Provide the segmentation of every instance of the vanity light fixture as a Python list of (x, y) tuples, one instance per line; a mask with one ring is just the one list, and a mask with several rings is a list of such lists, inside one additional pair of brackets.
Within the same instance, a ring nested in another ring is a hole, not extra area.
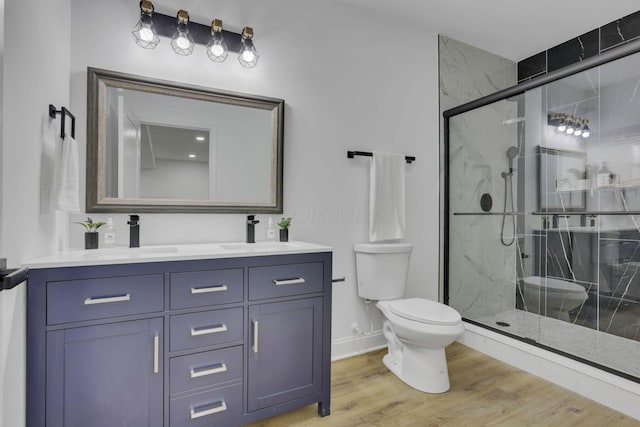
[(152, 17), (154, 9), (152, 2), (147, 0), (140, 0), (140, 19), (132, 31), (136, 44), (141, 47), (147, 49), (154, 49), (158, 44), (160, 40), (155, 28)]
[(588, 120), (573, 116), (564, 114), (550, 113), (548, 116), (548, 125), (555, 127), (555, 131), (560, 134), (586, 138), (590, 137), (591, 133), (588, 124)]
[(259, 54), (256, 50), (252, 40), (253, 36), (253, 29), (250, 27), (244, 27), (242, 32), (241, 39), (242, 46), (238, 55), (238, 59), (241, 65), (246, 68), (252, 68), (256, 66), (259, 58)]
[(171, 46), (178, 55), (190, 55), (193, 51), (196, 44), (206, 47), (208, 57), (214, 62), (224, 62), (230, 52), (237, 54), (240, 64), (246, 68), (254, 68), (257, 64), (259, 55), (253, 42), (253, 27), (244, 27), (241, 34), (222, 29), (222, 19), (214, 19), (210, 25), (205, 25), (190, 21), (187, 10), (180, 10), (175, 17), (155, 12), (152, 2), (148, 0), (140, 0), (140, 20), (132, 31), (136, 44), (147, 49), (154, 49), (160, 42), (159, 36), (171, 38)]
[(227, 58), (228, 54), (228, 49), (222, 35), (222, 20), (218, 19), (214, 19), (212, 23), (211, 30), (211, 40), (207, 46), (207, 54), (210, 59), (214, 62), (223, 62)]
[(176, 19), (177, 21), (177, 27), (172, 37), (171, 45), (176, 54), (187, 56), (193, 53), (195, 42), (189, 31), (188, 24), (189, 26), (189, 16), (187, 11), (181, 9), (178, 11)]

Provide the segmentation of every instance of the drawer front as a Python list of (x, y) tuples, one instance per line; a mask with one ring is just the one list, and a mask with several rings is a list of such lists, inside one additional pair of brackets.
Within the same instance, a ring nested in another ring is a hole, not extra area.
[(228, 303), (243, 302), (243, 284), (244, 280), (243, 269), (227, 269), (225, 270), (197, 271), (193, 272), (173, 273), (170, 276), (170, 303), (171, 309), (177, 309), (197, 307)]
[(243, 372), (243, 358), (242, 345), (229, 348), (173, 358), (170, 361), (170, 393), (174, 394), (187, 391), (194, 390), (236, 380), (241, 380)]
[(241, 383), (210, 391), (196, 394), (176, 399), (170, 400), (170, 427), (221, 426), (235, 426), (239, 425), (239, 420), (242, 414), (242, 385)]
[(55, 324), (113, 317), (162, 311), (164, 307), (164, 278), (162, 274), (131, 276), (52, 282), (47, 283), (47, 324)]
[(236, 308), (217, 310), (181, 315), (171, 316), (170, 325), (170, 351), (178, 351), (242, 340), (243, 338), (243, 307)]
[(318, 292), (322, 292), (323, 288), (323, 263), (319, 262), (313, 263), (303, 263), (249, 268), (249, 299), (254, 300)]

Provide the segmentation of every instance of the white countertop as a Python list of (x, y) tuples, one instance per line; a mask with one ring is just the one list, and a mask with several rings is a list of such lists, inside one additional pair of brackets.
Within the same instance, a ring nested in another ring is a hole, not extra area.
[(117, 264), (190, 260), (229, 258), (257, 256), (282, 255), (321, 252), (333, 252), (331, 247), (303, 242), (259, 242), (254, 244), (242, 243), (216, 243), (146, 246), (138, 248), (118, 247), (110, 249), (74, 250), (57, 252), (47, 256), (32, 260), (23, 265), (32, 269)]

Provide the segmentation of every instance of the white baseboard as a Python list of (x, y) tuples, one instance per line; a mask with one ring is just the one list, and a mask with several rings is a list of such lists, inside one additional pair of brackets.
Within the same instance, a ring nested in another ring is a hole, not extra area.
[[(462, 344), (481, 352), (501, 361), (577, 393), (636, 419), (640, 420), (640, 384), (634, 382), (577, 361), (509, 337), (502, 335), (472, 324), (464, 323), (467, 330), (457, 341)], [(631, 359), (638, 355), (629, 355)]]
[(336, 339), (332, 341), (331, 356), (331, 360), (334, 361), (362, 354), (383, 348), (387, 346), (386, 340), (381, 331), (375, 331), (365, 335), (361, 335)]

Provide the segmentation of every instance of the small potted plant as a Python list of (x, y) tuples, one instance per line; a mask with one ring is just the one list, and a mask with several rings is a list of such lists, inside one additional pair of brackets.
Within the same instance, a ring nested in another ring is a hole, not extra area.
[(93, 222), (92, 218), (87, 218), (87, 220), (83, 222), (75, 222), (81, 225), (86, 228), (85, 237), (85, 249), (98, 249), (99, 236), (98, 229), (99, 228), (106, 223), (104, 222)]
[(288, 230), (292, 219), (291, 217), (285, 218), (284, 217), (277, 223), (280, 228), (279, 232), (280, 242), (287, 242), (288, 240)]

